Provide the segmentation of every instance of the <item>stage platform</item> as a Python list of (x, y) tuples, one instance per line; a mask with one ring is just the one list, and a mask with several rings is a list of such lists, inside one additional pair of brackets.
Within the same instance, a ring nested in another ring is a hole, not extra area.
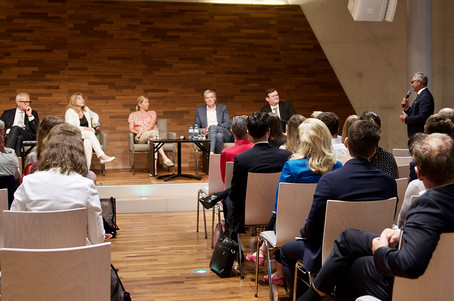
[[(162, 179), (150, 176), (147, 170), (137, 170), (134, 176), (129, 170), (107, 169), (104, 177), (100, 171), (95, 171), (97, 175), (97, 184), (98, 192), (100, 197), (115, 197), (117, 200), (117, 213), (163, 212), (192, 211), (196, 211), (197, 207), (195, 200), (197, 195), (197, 191), (208, 184), (208, 176), (201, 171), (197, 175), (201, 177), (200, 181), (192, 179), (182, 178), (174, 179), (166, 182)], [(158, 175), (172, 174), (165, 169), (159, 171)], [(194, 170), (183, 170), (183, 173), (195, 174)]]

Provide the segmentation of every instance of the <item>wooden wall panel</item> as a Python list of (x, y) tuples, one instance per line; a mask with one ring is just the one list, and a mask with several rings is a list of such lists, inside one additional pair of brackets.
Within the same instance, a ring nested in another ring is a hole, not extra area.
[[(354, 111), (299, 6), (277, 6), (142, 2), (126, 1), (85, 1), (45, 0), (30, 1), (18, 0), (0, 2), (0, 111), (13, 107), (15, 94), (24, 90), (32, 95), (33, 107), (42, 117), (51, 114), (63, 117), (70, 94), (77, 91), (84, 92), (89, 107), (101, 116), (103, 131), (108, 134), (108, 154), (119, 157), (108, 168), (125, 168), (129, 167), (127, 141), (128, 114), (135, 109), (137, 96), (144, 94), (150, 96), (151, 108), (162, 118), (167, 118), (170, 130), (186, 136), (188, 127), (194, 120), (195, 108), (203, 104), (202, 92), (207, 89), (217, 90), (218, 102), (228, 105), (230, 116), (249, 114), (265, 105), (264, 91), (271, 87), (277, 88), (282, 100), (290, 100), (298, 113), (308, 116), (313, 110), (335, 111), (342, 120)], [(194, 166), (193, 152), (188, 144), (183, 151), (184, 166)], [(146, 165), (145, 156), (139, 156), (138, 167)], [(99, 160), (93, 159), (93, 168), (99, 168)]]

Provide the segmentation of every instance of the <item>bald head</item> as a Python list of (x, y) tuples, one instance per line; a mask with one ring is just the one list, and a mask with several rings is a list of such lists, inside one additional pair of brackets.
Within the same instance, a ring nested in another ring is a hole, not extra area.
[(445, 118), (450, 119), (454, 124), (454, 109), (446, 107), (446, 108), (441, 109), (438, 113), (438, 115), (443, 116)]

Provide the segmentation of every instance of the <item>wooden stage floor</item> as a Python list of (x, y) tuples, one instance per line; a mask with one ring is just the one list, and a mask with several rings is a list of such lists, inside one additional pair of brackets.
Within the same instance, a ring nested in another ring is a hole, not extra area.
[[(137, 185), (160, 184), (170, 183), (172, 184), (183, 183), (187, 183), (208, 182), (208, 175), (199, 170), (197, 176), (201, 176), (201, 180), (192, 179), (180, 177), (170, 180), (166, 182), (162, 179), (158, 179), (157, 177), (151, 177), (148, 170), (144, 169), (136, 169), (134, 176), (128, 169), (109, 169), (107, 164), (106, 169), (106, 175), (104, 176), (102, 175), (100, 170), (93, 170), (96, 174), (97, 178), (96, 184), (100, 186), (123, 185)], [(158, 170), (158, 176), (162, 175), (171, 174), (173, 170), (167, 171), (167, 168), (162, 168)], [(194, 170), (195, 169), (183, 169), (181, 173), (196, 175)]]

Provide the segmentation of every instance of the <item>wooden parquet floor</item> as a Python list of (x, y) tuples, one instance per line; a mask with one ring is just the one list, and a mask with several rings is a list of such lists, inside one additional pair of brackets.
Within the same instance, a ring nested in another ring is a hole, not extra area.
[[(255, 264), (246, 261), (244, 265), (245, 278), (241, 281), (239, 275), (228, 278), (221, 278), (209, 270), (209, 264), (212, 252), (210, 235), (205, 241), (203, 229), (196, 233), (196, 212), (177, 212), (173, 213), (151, 213), (117, 214), (117, 222), (120, 228), (116, 237), (110, 240), (112, 244), (112, 264), (119, 269), (119, 274), (127, 291), (130, 291), (133, 301), (167, 300), (171, 301), (176, 300), (269, 300), (269, 287), (263, 281), (259, 282), (259, 296), (255, 299), (254, 291)], [(245, 234), (243, 241), (243, 249), (245, 253), (253, 251), (255, 238)], [(292, 300), (286, 294), (283, 287), (278, 287), (279, 300)], [(266, 267), (260, 267), (260, 280), (266, 272)], [(199, 269), (207, 270), (205, 274), (194, 273)], [(203, 221), (201, 217), (201, 226)]]

